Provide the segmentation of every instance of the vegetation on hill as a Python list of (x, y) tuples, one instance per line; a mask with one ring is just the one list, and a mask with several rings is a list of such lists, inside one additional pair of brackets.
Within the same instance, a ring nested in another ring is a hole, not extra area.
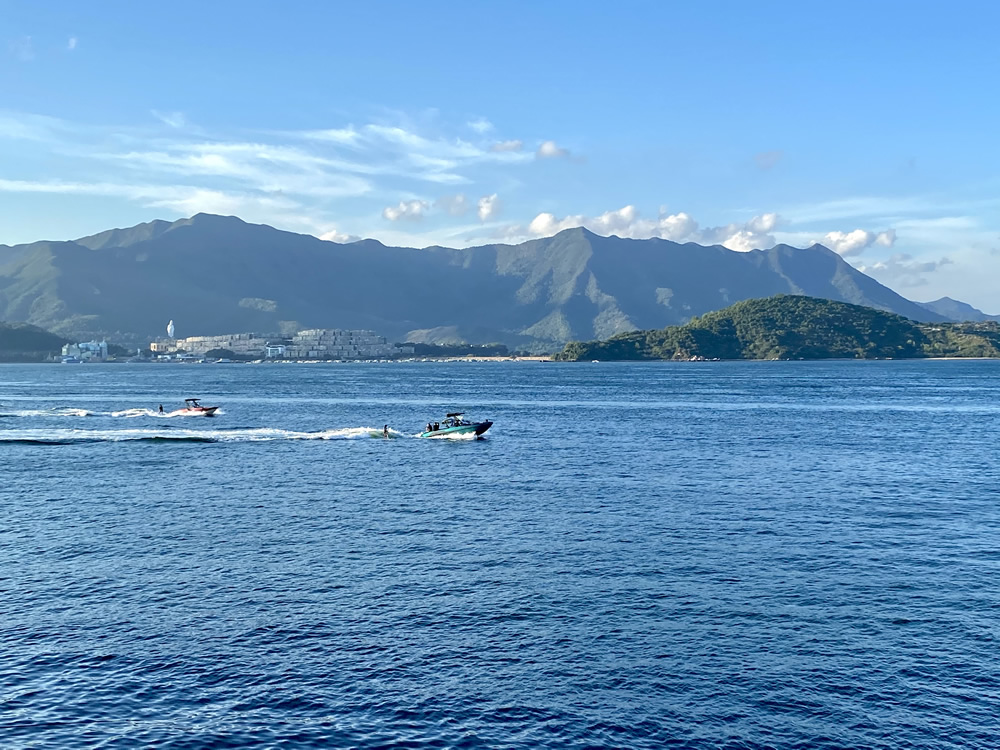
[(206, 352), (203, 356), (207, 359), (229, 359), (235, 361), (250, 361), (257, 358), (252, 356), (239, 354), (225, 348), (215, 348)]
[(772, 297), (742, 301), (722, 310), (706, 314), (682, 326), (620, 334), (602, 341), (569, 343), (555, 358), (566, 361), (606, 360), (779, 359), (967, 357), (1000, 357), (1000, 325), (996, 322), (960, 323), (918, 323), (895, 314), (862, 306), (797, 295), (778, 295)]
[(62, 337), (29, 324), (0, 322), (0, 362), (36, 362), (60, 354), (62, 346), (68, 341)]

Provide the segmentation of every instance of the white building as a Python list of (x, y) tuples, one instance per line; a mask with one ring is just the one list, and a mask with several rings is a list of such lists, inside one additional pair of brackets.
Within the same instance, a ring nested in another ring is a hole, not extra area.
[(397, 346), (388, 342), (386, 338), (367, 330), (309, 329), (296, 333), (292, 339), (283, 343), (275, 343), (274, 339), (258, 333), (245, 333), (211, 336), (194, 336), (181, 339), (163, 340), (151, 342), (150, 349), (155, 354), (167, 354), (182, 351), (188, 354), (202, 356), (211, 350), (222, 349), (244, 356), (277, 359), (378, 359), (413, 353), (413, 346)]
[(413, 352), (412, 347), (401, 347), (388, 343), (386, 338), (367, 330), (315, 329), (307, 329), (297, 333), (285, 350), (285, 357), (296, 359), (373, 359), (390, 357)]
[(98, 341), (83, 342), (76, 344), (67, 344), (62, 347), (62, 357), (74, 357), (83, 361), (105, 361), (108, 357), (108, 349), (106, 340)]

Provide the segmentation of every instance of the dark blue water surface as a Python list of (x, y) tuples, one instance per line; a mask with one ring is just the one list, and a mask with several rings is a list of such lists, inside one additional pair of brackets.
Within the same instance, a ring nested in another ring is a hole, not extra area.
[[(906, 362), (606, 364), (500, 363), (293, 365), (0, 365), (0, 744), (6, 747), (711, 748), (998, 748), (1000, 738), (1000, 362)], [(462, 409), (497, 422), (484, 441), (415, 439), (428, 420)], [(190, 395), (223, 407), (215, 419), (157, 416)], [(377, 437), (388, 422), (394, 439)]]

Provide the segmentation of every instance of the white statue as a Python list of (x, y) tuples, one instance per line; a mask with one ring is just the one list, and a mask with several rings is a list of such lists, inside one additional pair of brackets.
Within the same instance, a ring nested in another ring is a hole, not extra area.
[(166, 328), (167, 333), (168, 337), (172, 339), (174, 338), (175, 328), (173, 320), (170, 320)]

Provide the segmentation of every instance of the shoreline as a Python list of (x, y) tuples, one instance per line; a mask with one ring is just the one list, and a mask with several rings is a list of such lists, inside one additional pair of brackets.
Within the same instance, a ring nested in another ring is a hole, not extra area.
[(959, 357), (955, 356), (863, 359), (849, 358), (779, 359), (675, 360), (660, 359), (556, 360), (553, 355), (503, 356), (470, 356), (457, 357), (420, 357), (389, 359), (326, 360), (314, 359), (265, 359), (222, 361), (214, 360), (127, 360), (113, 359), (104, 361), (67, 363), (56, 361), (9, 361), (0, 363), (13, 365), (106, 364), (118, 365), (131, 364), (176, 365), (292, 365), (315, 364), (369, 364), (483, 362), (538, 362), (580, 364), (636, 362), (645, 364), (658, 363), (702, 364), (724, 362), (898, 362), (933, 361), (1000, 361), (1000, 357)]

